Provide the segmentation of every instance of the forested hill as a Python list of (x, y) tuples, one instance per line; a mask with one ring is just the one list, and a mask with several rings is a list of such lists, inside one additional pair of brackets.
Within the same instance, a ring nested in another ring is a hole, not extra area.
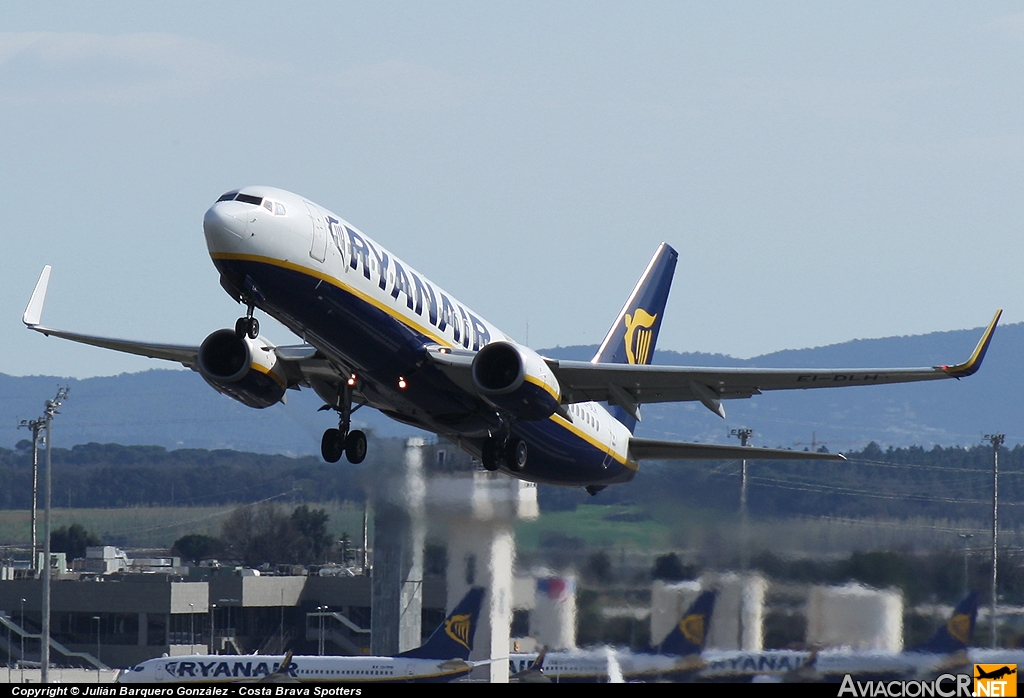
[[(794, 443), (824, 442), (832, 451), (864, 447), (870, 440), (885, 446), (976, 444), (983, 433), (1005, 431), (1010, 445), (1023, 442), (1024, 373), (1017, 358), (1024, 355), (1024, 323), (999, 327), (981, 372), (967, 379), (930, 382), (922, 384), (775, 393), (726, 403), (728, 418), (724, 422), (697, 403), (644, 406), (638, 436), (726, 443), (729, 428), (753, 427), (755, 445), (792, 447)], [(57, 446), (96, 442), (161, 445), (167, 448), (225, 448), (256, 452), (301, 455), (318, 453), (321, 431), (336, 424), (330, 412), (316, 412), (322, 403), (311, 390), (288, 392), (288, 404), (255, 411), (214, 392), (196, 373), (180, 370), (154, 370), (141, 373), (79, 380), (50, 377), (13, 377), (0, 374), (0, 446), (12, 447), (27, 434), (15, 428), (18, 420), (38, 416), (58, 385), (70, 385), (71, 395), (54, 426)], [(744, 360), (724, 356), (657, 351), (654, 362), (664, 364), (784, 367), (863, 367), (940, 365), (962, 361), (970, 355), (981, 333), (980, 329), (855, 341), (818, 348), (784, 351)], [(378, 436), (406, 436), (419, 433), (366, 408), (355, 415), (356, 426), (373, 430)], [(596, 347), (549, 348), (542, 353), (559, 358), (590, 359)]]
[[(362, 501), (368, 480), (379, 474), (381, 468), (400, 459), (403, 441), (379, 438), (363, 465), (327, 464), (312, 456), (299, 458), (221, 450), (183, 449), (169, 451), (161, 447), (88, 444), (54, 451), (53, 501), (58, 507), (203, 506), (250, 502), (271, 498), (289, 502)], [(821, 516), (982, 520), (991, 513), (991, 449), (987, 447), (882, 449), (871, 443), (864, 449), (846, 453), (850, 461), (837, 463), (779, 462), (749, 462), (750, 506), (755, 517)], [(739, 462), (644, 463), (633, 482), (609, 487), (593, 498), (578, 488), (540, 486), (541, 511), (566, 510), (584, 503), (639, 505), (646, 510), (716, 509), (734, 515), (738, 502)], [(1001, 453), (1001, 521), (1007, 531), (1024, 523), (1024, 447), (1019, 446)], [(31, 459), (28, 451), (0, 449), (0, 509), (26, 509), (31, 499)]]

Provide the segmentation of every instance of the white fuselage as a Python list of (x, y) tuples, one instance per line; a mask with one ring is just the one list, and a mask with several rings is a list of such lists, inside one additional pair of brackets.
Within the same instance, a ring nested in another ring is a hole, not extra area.
[(361, 682), (444, 681), (466, 674), (473, 667), (459, 660), (421, 659), (389, 657), (293, 656), (286, 669), (279, 669), (283, 656), (246, 655), (242, 656), (210, 655), (190, 655), (151, 659), (121, 673), (118, 678), (120, 683), (189, 682), (226, 682), (257, 681), (276, 673), (282, 679), (322, 682)]

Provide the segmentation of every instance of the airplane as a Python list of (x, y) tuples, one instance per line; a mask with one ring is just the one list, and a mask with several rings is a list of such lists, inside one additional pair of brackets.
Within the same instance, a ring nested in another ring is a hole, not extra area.
[(509, 658), (510, 676), (529, 677), (537, 671), (553, 682), (608, 682), (679, 679), (689, 677), (703, 667), (701, 656), (714, 607), (716, 592), (706, 591), (700, 594), (670, 633), (651, 652), (637, 652), (606, 647), (584, 650), (549, 651), (539, 653), (510, 653)]
[(1016, 669), (1011, 669), (1009, 666), (1005, 665), (988, 673), (978, 666), (975, 667), (975, 678), (997, 679), (1001, 679), (1007, 676), (1018, 673)]
[(758, 652), (713, 650), (702, 653), (704, 667), (693, 677), (698, 681), (723, 681), (840, 682), (847, 673), (861, 680), (912, 678), (954, 671), (968, 665), (968, 654), (978, 609), (978, 592), (970, 592), (955, 608), (950, 618), (924, 643), (899, 654), (877, 651), (834, 648), (811, 650), (766, 650)]
[(421, 647), (392, 656), (297, 656), (290, 653), (284, 656), (246, 655), (242, 656), (200, 655), (165, 657), (147, 660), (120, 673), (117, 678), (118, 683), (191, 682), (337, 682), (446, 682), (467, 675), (478, 663), (469, 660), (485, 589), (473, 587)]
[[(973, 632), (978, 606), (978, 593), (971, 593), (960, 602), (949, 619), (924, 643), (901, 654), (839, 648), (814, 650), (767, 650), (757, 651), (704, 649), (703, 640), (713, 606), (709, 606), (706, 613), (698, 613), (698, 605), (708, 603), (707, 591), (691, 607), (680, 622), (653, 653), (616, 652), (615, 657), (625, 680), (680, 680), (690, 682), (840, 682), (846, 673), (861, 680), (884, 678), (911, 678), (961, 670), (969, 665), (968, 648)], [(547, 652), (543, 659), (532, 653), (510, 654), (510, 672), (529, 676), (533, 659), (543, 667), (539, 671), (551, 681), (609, 681), (610, 665), (607, 648), (559, 652)], [(971, 660), (1014, 663), (1023, 652), (1012, 656), (1004, 652), (969, 650)]]
[[(746, 398), (766, 391), (884, 384), (967, 377), (979, 370), (1000, 315), (998, 311), (970, 357), (963, 363), (922, 368), (814, 369), (712, 368), (650, 365), (660, 328), (678, 255), (667, 243), (658, 248), (590, 362), (549, 359), (517, 342), (342, 218), (296, 194), (263, 185), (227, 191), (205, 213), (203, 227), (208, 249), (224, 290), (247, 310), (232, 329), (215, 330), (198, 346), (170, 345), (106, 338), (46, 327), (40, 322), (51, 266), (44, 267), (22, 319), (31, 331), (103, 348), (175, 362), (198, 372), (214, 389), (253, 408), (265, 408), (284, 400), (287, 389), (312, 388), (338, 416), (338, 426), (324, 432), (320, 452), (326, 462), (362, 462), (367, 452), (366, 434), (350, 427), (352, 412), (368, 405), (397, 420), (443, 436), (480, 460), (484, 468), (538, 483), (584, 487), (593, 495), (608, 485), (632, 480), (642, 460), (715, 459), (843, 460), (842, 455), (645, 439), (633, 436), (642, 404), (696, 400), (724, 419), (724, 400)], [(260, 337), (257, 307), (304, 340), (301, 345), (275, 346)]]

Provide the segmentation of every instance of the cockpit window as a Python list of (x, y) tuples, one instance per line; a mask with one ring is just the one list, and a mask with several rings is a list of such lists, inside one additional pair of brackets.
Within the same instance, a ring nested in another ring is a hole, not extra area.
[(262, 201), (262, 197), (255, 196), (239, 193), (235, 198), (235, 200), (240, 202), (252, 204), (257, 206), (261, 205)]
[(272, 202), (268, 200), (264, 200), (262, 206), (272, 213), (273, 211), (273, 204)]
[(275, 202), (275, 215), (282, 216), (286, 214), (285, 208), (283, 204)]
[(238, 190), (232, 190), (220, 196), (217, 200), (217, 202), (229, 201), (234, 199), (238, 192)]

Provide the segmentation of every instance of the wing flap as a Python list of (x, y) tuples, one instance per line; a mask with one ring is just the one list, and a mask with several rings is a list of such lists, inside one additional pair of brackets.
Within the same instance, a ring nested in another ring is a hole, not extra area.
[(644, 460), (727, 460), (736, 459), (759, 460), (812, 460), (845, 461), (845, 457), (840, 454), (833, 454), (738, 446), (726, 446), (710, 444), (702, 444), (630, 438), (629, 451), (631, 458), (637, 461)]

